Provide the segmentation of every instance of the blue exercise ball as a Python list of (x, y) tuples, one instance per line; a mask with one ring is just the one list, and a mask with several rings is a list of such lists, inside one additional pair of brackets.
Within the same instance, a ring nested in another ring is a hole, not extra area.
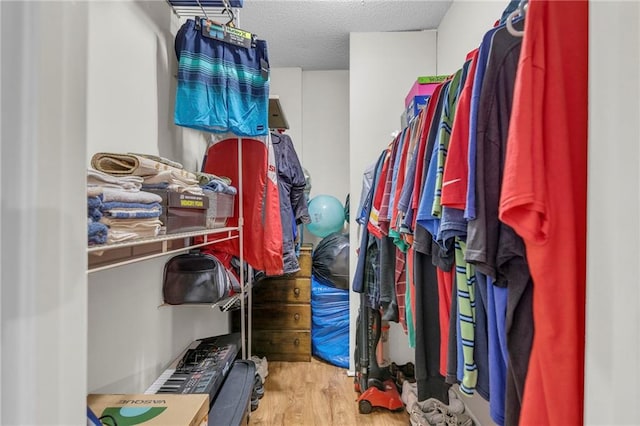
[(316, 236), (323, 238), (332, 233), (342, 230), (345, 220), (344, 207), (338, 199), (329, 195), (318, 195), (310, 200), (308, 204), (308, 209), (311, 220), (306, 226), (309, 232)]

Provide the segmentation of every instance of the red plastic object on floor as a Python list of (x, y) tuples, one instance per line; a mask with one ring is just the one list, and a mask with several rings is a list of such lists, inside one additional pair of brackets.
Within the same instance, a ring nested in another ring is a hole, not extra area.
[(362, 393), (358, 399), (358, 404), (359, 412), (363, 414), (368, 414), (372, 412), (373, 407), (379, 407), (394, 411), (404, 408), (403, 402), (395, 384), (392, 379), (388, 379), (383, 382), (379, 382), (379, 386), (372, 386)]

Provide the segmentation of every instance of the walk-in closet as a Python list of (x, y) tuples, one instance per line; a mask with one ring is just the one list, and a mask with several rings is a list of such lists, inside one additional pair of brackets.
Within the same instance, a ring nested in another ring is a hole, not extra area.
[(273, 1), (269, 0), (101, 0), (93, 1), (0, 1), (1, 60), (0, 233), (0, 425), (121, 425), (125, 424), (272, 425), (640, 425), (638, 288), (634, 270), (640, 250), (640, 119), (640, 1), (576, 0)]

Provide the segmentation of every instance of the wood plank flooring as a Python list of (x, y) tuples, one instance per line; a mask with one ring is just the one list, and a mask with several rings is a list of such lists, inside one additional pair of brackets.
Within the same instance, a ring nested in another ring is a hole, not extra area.
[(258, 409), (251, 413), (249, 425), (288, 426), (308, 425), (319, 426), (338, 425), (342, 426), (355, 425), (388, 426), (409, 424), (409, 417), (405, 410), (394, 412), (382, 409), (376, 409), (368, 415), (359, 414), (356, 400), (358, 395), (354, 390), (354, 377), (348, 377), (346, 370), (314, 358), (309, 362), (276, 362), (268, 361), (268, 375), (265, 381), (265, 396), (260, 400)]

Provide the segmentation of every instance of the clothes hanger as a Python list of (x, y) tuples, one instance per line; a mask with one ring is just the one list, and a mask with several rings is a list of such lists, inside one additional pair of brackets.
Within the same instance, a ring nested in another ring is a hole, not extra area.
[(200, 1), (201, 0), (197, 0), (197, 2), (200, 7), (207, 21), (209, 20), (209, 18), (206, 12), (206, 11)]
[(524, 30), (522, 31), (516, 30), (513, 24), (514, 19), (521, 16), (524, 20), (528, 6), (528, 0), (521, 0), (519, 5), (507, 18), (505, 22), (507, 30), (509, 31), (509, 33), (516, 37), (522, 37), (524, 34)]
[(224, 5), (224, 8), (221, 13), (222, 14), (226, 13), (229, 17), (229, 21), (225, 24), (226, 26), (235, 27), (235, 15), (228, 1), (229, 0), (222, 0)]
[(195, 16), (196, 25), (195, 26), (196, 30), (201, 31), (203, 36), (221, 41), (227, 43), (247, 48), (256, 46), (257, 35), (247, 31), (240, 29), (235, 26), (235, 14), (228, 0), (222, 0), (224, 7), (220, 15), (226, 14), (230, 19), (224, 24), (213, 21), (207, 14), (200, 0), (196, 0), (206, 18), (203, 19), (198, 16)]

